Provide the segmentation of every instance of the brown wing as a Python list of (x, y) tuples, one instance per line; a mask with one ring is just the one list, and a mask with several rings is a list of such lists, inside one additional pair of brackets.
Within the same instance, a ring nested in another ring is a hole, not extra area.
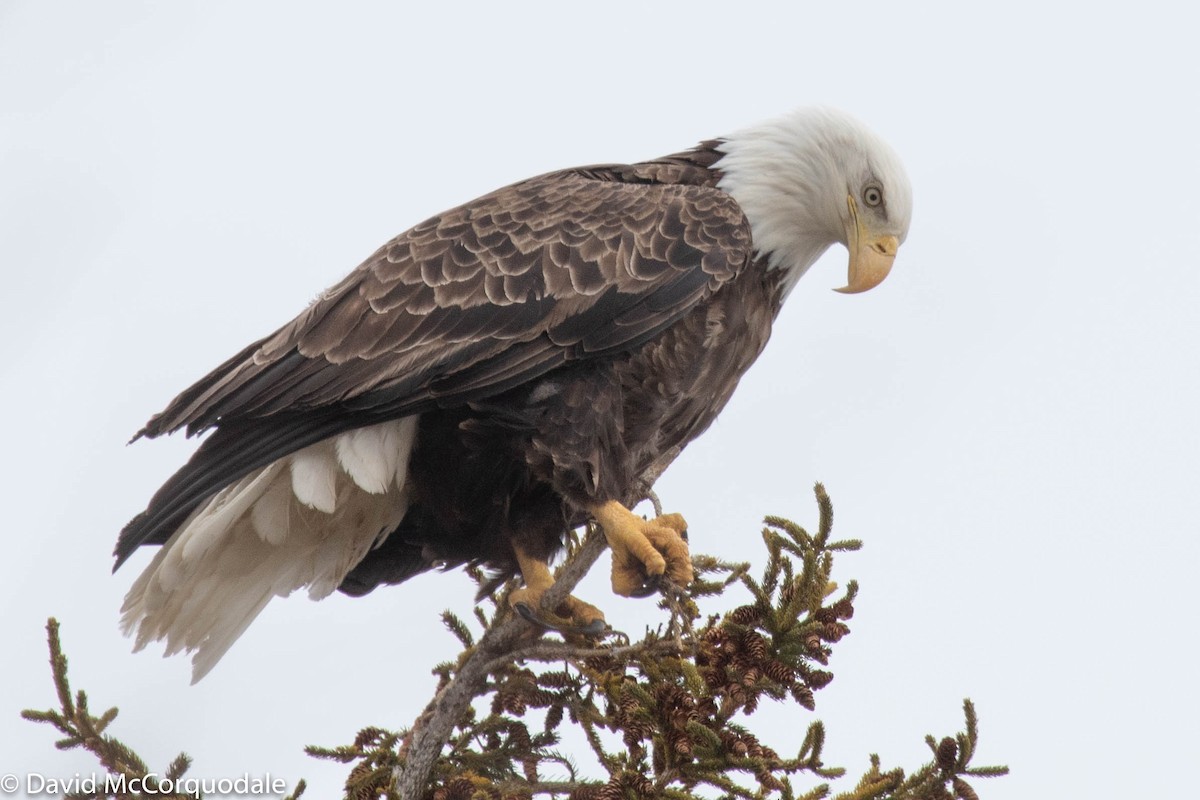
[(137, 435), (151, 437), (185, 428), (190, 434), (216, 427), (191, 460), (152, 498), (149, 508), (125, 528), (117, 546), (118, 564), (141, 543), (162, 543), (197, 503), (251, 471), (304, 446), (354, 427), (497, 394), (570, 361), (607, 355), (634, 347), (667, 327), (747, 264), (752, 250), (748, 223), (732, 198), (710, 186), (711, 172), (670, 165), (669, 179), (693, 177), (696, 183), (653, 183), (656, 173), (650, 166), (601, 168), (553, 173), (507, 187), (431, 219), (394, 238), (292, 322), (238, 354), (183, 393)]

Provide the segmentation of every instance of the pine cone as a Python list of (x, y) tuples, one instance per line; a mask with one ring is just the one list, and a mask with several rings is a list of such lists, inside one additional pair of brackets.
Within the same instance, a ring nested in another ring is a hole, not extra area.
[(848, 598), (843, 598), (835, 603), (832, 607), (837, 617), (844, 620), (852, 618), (854, 613), (854, 609), (852, 601)]
[(598, 800), (624, 800), (624, 791), (618, 778), (614, 776), (603, 788), (598, 795)]
[(832, 622), (824, 625), (821, 634), (821, 638), (828, 642), (836, 642), (849, 633), (849, 628), (844, 623), (836, 622)]
[(958, 750), (957, 743), (952, 737), (946, 737), (942, 739), (937, 748), (936, 760), (939, 768), (946, 772), (951, 772), (954, 768)]
[(814, 690), (818, 690), (823, 688), (829, 684), (835, 676), (830, 672), (822, 670), (811, 670), (806, 678), (807, 684)]
[(761, 610), (754, 606), (745, 605), (733, 610), (728, 616), (729, 620), (738, 624), (745, 625), (750, 625), (755, 623), (761, 619), (762, 615)]
[(767, 645), (763, 636), (755, 631), (748, 631), (742, 638), (742, 644), (748, 654), (757, 661), (763, 661), (767, 656)]
[(809, 710), (815, 710), (815, 701), (812, 690), (806, 686), (800, 685), (793, 689), (792, 696), (800, 705)]
[(785, 686), (789, 686), (795, 681), (796, 675), (795, 670), (779, 661), (773, 659), (768, 661), (764, 666), (764, 672), (770, 679)]
[(964, 780), (956, 776), (952, 782), (955, 792), (955, 796), (961, 800), (979, 800), (979, 797), (972, 787)]
[(545, 672), (537, 677), (537, 683), (544, 688), (553, 689), (564, 689), (575, 685), (576, 681), (566, 670)]

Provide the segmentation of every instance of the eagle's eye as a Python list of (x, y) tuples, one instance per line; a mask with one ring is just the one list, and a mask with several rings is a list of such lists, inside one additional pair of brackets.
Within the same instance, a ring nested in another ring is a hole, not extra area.
[(865, 189), (863, 193), (863, 199), (867, 206), (876, 207), (882, 203), (883, 197), (882, 191), (879, 187), (871, 186)]

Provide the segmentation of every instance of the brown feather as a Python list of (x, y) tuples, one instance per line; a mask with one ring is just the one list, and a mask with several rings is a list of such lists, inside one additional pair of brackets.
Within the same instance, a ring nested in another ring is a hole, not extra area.
[(137, 435), (152, 437), (186, 428), (189, 434), (218, 429), (123, 532), (117, 548), (119, 562), (141, 543), (162, 542), (196, 503), (253, 470), (327, 436), (382, 420), (478, 400), (502, 393), (572, 361), (628, 351), (661, 332), (745, 269), (751, 258), (750, 227), (736, 202), (714, 186), (720, 174), (708, 168), (720, 154), (702, 149), (644, 164), (597, 166), (551, 173), (512, 185), (427, 220), (390, 241), (293, 321), (239, 353), (179, 396)]
[[(615, 287), (618, 294), (651, 297), (665, 289), (673, 299), (694, 294), (677, 292), (676, 272), (698, 272), (717, 281), (728, 280), (748, 261), (750, 241), (744, 218), (732, 199), (708, 185), (625, 185), (571, 171), (554, 173), (511, 186), (425, 222), (387, 244), (297, 320), (205, 379), (151, 421), (142, 434), (152, 436), (186, 427), (194, 434), (227, 418), (273, 414), (288, 410), (296, 398), (289, 375), (276, 382), (255, 380), (288, 352), (297, 352), (314, 361), (305, 395), (305, 407), (338, 403), (393, 381), (399, 372), (441, 379), (461, 364), (464, 345), (489, 337), (536, 347), (536, 338), (557, 329), (560, 318), (584, 314), (599, 324), (612, 320), (629, 304), (617, 302), (604, 314), (605, 289)], [(624, 337), (608, 337), (610, 349), (631, 345), (645, 330), (631, 326)], [(616, 225), (623, 235), (600, 236), (597, 220)], [(458, 240), (470, 229), (477, 253)], [(534, 274), (529, 256), (540, 254), (541, 274)], [(653, 305), (669, 314), (673, 303), (660, 301)], [(354, 359), (367, 359), (372, 365), (343, 366)], [(544, 297), (555, 301), (551, 307), (537, 302)], [(499, 224), (506, 210), (513, 222)], [(510, 315), (495, 311), (512, 306)], [(471, 314), (482, 306), (488, 313)]]

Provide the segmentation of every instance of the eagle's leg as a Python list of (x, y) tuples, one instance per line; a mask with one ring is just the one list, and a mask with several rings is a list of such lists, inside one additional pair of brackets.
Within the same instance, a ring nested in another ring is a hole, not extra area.
[(612, 552), (612, 585), (615, 593), (626, 596), (637, 596), (647, 594), (647, 585), (653, 586), (659, 577), (664, 575), (679, 586), (687, 586), (694, 578), (689, 548), (686, 539), (687, 524), (680, 514), (665, 514), (650, 520), (643, 519), (616, 501), (609, 501), (589, 509), (602, 528)]
[(514, 610), (526, 619), (544, 627), (568, 633), (580, 633), (594, 637), (604, 633), (607, 628), (603, 613), (597, 608), (570, 595), (554, 611), (571, 621), (569, 625), (547, 618), (541, 611), (542, 596), (555, 582), (546, 560), (528, 554), (515, 542), (513, 548), (526, 586), (511, 593), (509, 601)]

